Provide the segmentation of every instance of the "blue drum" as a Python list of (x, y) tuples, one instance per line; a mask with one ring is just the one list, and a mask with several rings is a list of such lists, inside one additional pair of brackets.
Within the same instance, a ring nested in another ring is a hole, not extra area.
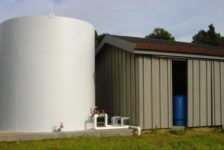
[(174, 125), (179, 126), (185, 126), (186, 124), (186, 96), (182, 95), (176, 95), (175, 97), (174, 95), (173, 102), (173, 121)]

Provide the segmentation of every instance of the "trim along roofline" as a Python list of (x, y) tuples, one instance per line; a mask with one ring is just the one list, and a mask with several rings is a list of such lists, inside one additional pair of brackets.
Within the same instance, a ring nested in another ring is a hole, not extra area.
[(134, 45), (136, 45), (131, 42), (118, 38), (117, 37), (106, 34), (103, 38), (98, 45), (97, 45), (95, 54), (97, 55), (100, 50), (102, 49), (105, 44), (109, 44), (122, 49), (132, 53), (134, 53), (134, 49), (135, 51), (134, 46)]
[(175, 57), (193, 58), (223, 60), (224, 60), (224, 47), (217, 47), (205, 45), (180, 42), (172, 42), (168, 41), (160, 40), (149, 39), (132, 37), (122, 36), (112, 35), (106, 34), (97, 46), (95, 55), (97, 55), (98, 54), (100, 50), (102, 50), (104, 45), (107, 44), (120, 48), (128, 52), (136, 54), (153, 55), (167, 57), (172, 57), (177, 58)]

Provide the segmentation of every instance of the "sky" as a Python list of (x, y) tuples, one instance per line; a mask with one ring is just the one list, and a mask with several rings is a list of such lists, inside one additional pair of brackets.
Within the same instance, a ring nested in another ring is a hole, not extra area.
[(63, 16), (85, 20), (93, 25), (99, 34), (105, 33), (130, 36), (144, 37), (152, 32), (155, 27), (161, 27), (167, 30), (175, 37), (177, 41), (190, 42), (192, 41), (192, 36), (202, 29), (207, 30), (209, 24), (213, 23), (217, 31), (224, 37), (224, 0), (0, 0), (0, 22), (12, 18), (23, 16), (30, 16), (54, 14), (57, 16)]

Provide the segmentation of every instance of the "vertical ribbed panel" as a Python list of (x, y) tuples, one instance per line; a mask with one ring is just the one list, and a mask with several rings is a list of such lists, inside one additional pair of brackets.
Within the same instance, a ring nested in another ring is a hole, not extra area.
[(144, 93), (144, 115), (143, 113), (144, 119), (143, 117), (144, 121), (144, 127), (147, 128), (152, 128), (153, 124), (153, 120), (152, 122), (153, 117), (152, 114), (153, 116), (152, 107), (153, 109), (152, 105), (152, 103), (153, 105), (151, 96), (152, 94), (152, 79), (151, 81), (152, 77), (151, 71), (152, 67), (152, 60), (145, 57), (143, 63), (148, 65), (144, 65), (144, 76), (143, 80), (140, 80), (144, 83), (145, 83), (143, 87), (145, 89), (143, 90), (148, 92), (145, 92)]
[(139, 65), (139, 71), (138, 69), (139, 79), (139, 113), (140, 124), (144, 129), (159, 128), (168, 128), (172, 126), (172, 104), (171, 100), (172, 96), (171, 84), (172, 79), (170, 78), (172, 77), (171, 70), (171, 60), (170, 60), (166, 58), (158, 58), (147, 56), (141, 56), (141, 55), (137, 57)]
[(134, 54), (131, 54), (118, 48), (110, 46), (104, 46), (105, 50), (103, 50), (97, 55), (96, 64), (96, 93), (97, 105), (101, 108), (105, 109), (106, 112), (111, 116), (117, 115), (120, 116), (125, 116), (130, 117), (130, 123), (134, 125), (138, 124), (138, 119), (136, 118), (138, 115), (137, 109), (138, 105), (138, 100), (136, 99), (138, 94), (136, 90), (138, 89), (136, 86), (136, 78), (135, 71), (137, 66), (136, 65)]
[(122, 84), (122, 107), (123, 105), (122, 115), (125, 116), (127, 115), (127, 83), (126, 79), (127, 75), (126, 66), (126, 56), (125, 51), (122, 51), (122, 58), (121, 56), (122, 60), (122, 70), (123, 68), (122, 73), (122, 82), (121, 80)]
[(126, 70), (125, 68), (126, 72), (126, 85), (127, 83), (126, 88), (126, 98), (127, 102), (126, 106), (127, 110), (127, 116), (131, 117), (130, 114), (132, 113), (131, 104), (131, 83), (130, 70), (131, 66), (130, 61), (131, 54), (127, 53), (126, 58)]
[(136, 106), (138, 101), (137, 102), (136, 95), (136, 90), (139, 90), (136, 87), (136, 83), (135, 79), (136, 81), (135, 62), (135, 57), (133, 53), (131, 56), (131, 65), (130, 63), (131, 68), (130, 72), (131, 76), (131, 104), (132, 108), (131, 106), (132, 113), (131, 111), (132, 116), (132, 120), (133, 122), (131, 123), (136, 124), (138, 124), (138, 122), (136, 122), (137, 118)]
[(222, 88), (223, 81), (222, 80), (223, 77), (221, 76), (222, 72), (222, 62), (214, 61), (213, 60), (212, 67), (212, 99), (212, 114), (213, 118), (212, 121), (212, 125), (217, 126), (222, 124), (222, 101), (223, 101), (222, 97), (222, 93), (224, 92)]
[(144, 127), (144, 120), (145, 122), (144, 117), (144, 89), (143, 91), (144, 87), (144, 72), (143, 74), (144, 66), (143, 59), (142, 57), (138, 57), (138, 77), (139, 83), (138, 81), (139, 86), (138, 84), (139, 92), (139, 125), (142, 127)]
[(214, 109), (212, 104), (212, 94), (214, 90), (212, 90), (213, 85), (212, 84), (212, 63), (211, 61), (201, 60), (188, 60), (188, 97), (187, 101), (188, 105), (188, 109), (187, 114), (188, 118), (187, 123), (188, 123), (188, 127), (210, 126), (212, 121), (212, 113), (211, 109)]
[(188, 79), (187, 83), (188, 87), (187, 90), (188, 88), (187, 93), (188, 93), (187, 96), (188, 94), (187, 99), (187, 121), (188, 127), (193, 127), (193, 113), (194, 115), (193, 108), (193, 84), (192, 79), (193, 81), (193, 62), (192, 60), (188, 60), (188, 66), (187, 64), (188, 69), (187, 73), (188, 72), (187, 80)]
[(206, 109), (207, 107), (206, 115), (207, 119), (206, 119), (208, 127), (209, 126), (213, 125), (212, 124), (211, 119), (212, 121), (211, 117), (212, 119), (212, 106), (211, 108), (212, 104), (211, 100), (212, 96), (212, 77), (211, 70), (212, 66), (211, 61), (206, 61), (206, 84), (207, 82), (206, 91), (206, 102), (207, 106)]
[(220, 78), (221, 82), (221, 113), (222, 125), (224, 128), (224, 62), (221, 62), (221, 69), (220, 67), (221, 71), (221, 80)]

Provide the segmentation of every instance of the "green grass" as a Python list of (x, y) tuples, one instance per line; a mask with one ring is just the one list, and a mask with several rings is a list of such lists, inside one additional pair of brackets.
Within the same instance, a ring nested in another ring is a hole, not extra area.
[(221, 130), (211, 129), (188, 129), (181, 135), (174, 133), (169, 130), (163, 131), (165, 130), (149, 131), (144, 131), (142, 135), (138, 137), (139, 136), (121, 137), (81, 137), (66, 139), (46, 140), (40, 141), (18, 142), (0, 142), (0, 149), (2, 150), (6, 149), (13, 150), (17, 149), (22, 150), (39, 150), (46, 149), (53, 150), (66, 149), (70, 150), (75, 149), (80, 150), (78, 149), (85, 150), (140, 150), (138, 149), (147, 150), (155, 150), (159, 149), (164, 150), (196, 150), (211, 150), (209, 149), (218, 150), (224, 150), (224, 134)]
[(170, 131), (170, 133), (178, 135), (184, 135), (185, 133), (185, 129), (179, 129), (171, 128)]

